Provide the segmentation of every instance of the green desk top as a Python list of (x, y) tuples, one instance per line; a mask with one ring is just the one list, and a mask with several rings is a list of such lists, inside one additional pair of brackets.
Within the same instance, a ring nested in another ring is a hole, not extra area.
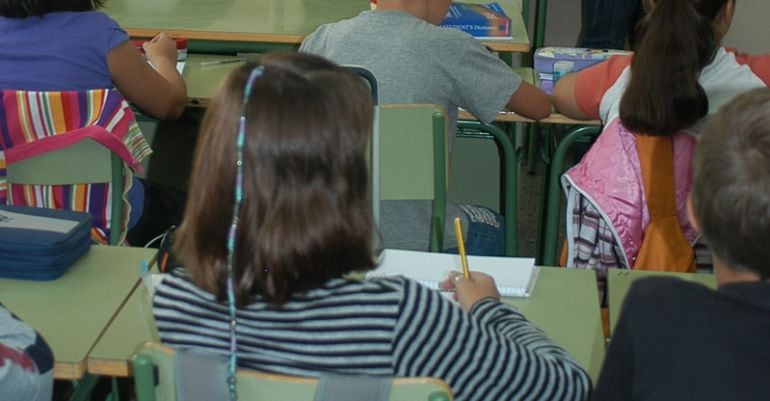
[(653, 276), (671, 276), (700, 283), (711, 288), (716, 288), (716, 277), (712, 274), (690, 273), (678, 273), (640, 270), (609, 269), (607, 279), (608, 303), (610, 330), (613, 330), (620, 315), (621, 307), (626, 294), (633, 281), (639, 278)]
[[(304, 37), (323, 24), (353, 17), (370, 7), (367, 0), (158, 0), (109, 0), (103, 10), (116, 20), (133, 37), (150, 37), (163, 30), (174, 36), (200, 40), (300, 44)], [(494, 50), (510, 52), (525, 52), (529, 50), (529, 40), (521, 16), (519, 2), (515, 0), (497, 0), (512, 20), (513, 40), (484, 42)], [(464, 0), (468, 2), (485, 3), (489, 0)]]
[[(531, 298), (507, 298), (503, 301), (517, 307), (536, 325), (542, 329), (569, 352), (580, 364), (586, 368), (593, 379), (597, 378), (604, 355), (603, 338), (596, 285), (594, 272), (590, 270), (542, 268)], [(138, 346), (148, 341), (159, 341), (151, 311), (151, 306), (145, 285), (140, 285), (123, 308), (89, 355), (88, 362), (88, 373), (124, 377), (130, 375), (129, 359)]]
[(0, 279), (0, 302), (20, 318), (41, 333), (52, 349), (55, 357), (55, 377), (61, 379), (79, 379), (86, 370), (86, 356), (100, 335), (137, 283), (140, 261), (151, 257), (154, 251), (139, 248), (100, 246), (95, 245), (61, 277), (53, 281), (44, 282)]
[(604, 342), (595, 272), (589, 269), (569, 269), (549, 267), (542, 267), (530, 298), (504, 298), (503, 301), (516, 307), (535, 325), (540, 328), (575, 358), (586, 370), (595, 382), (598, 377), (604, 357)]
[(144, 284), (140, 284), (136, 289), (95, 346), (89, 355), (87, 363), (87, 371), (92, 374), (123, 377), (128, 377), (131, 373), (130, 368), (130, 358), (140, 345), (149, 341), (159, 342), (157, 331), (152, 314), (150, 299), (147, 288)]
[[(214, 94), (219, 83), (230, 71), (240, 66), (245, 62), (228, 62), (238, 58), (231, 56), (192, 54), (192, 53), (187, 56), (183, 73), (183, 77), (187, 86), (188, 96), (188, 105), (195, 107), (207, 107)], [(201, 65), (201, 63), (208, 63), (218, 61), (227, 61), (226, 63), (211, 65)]]

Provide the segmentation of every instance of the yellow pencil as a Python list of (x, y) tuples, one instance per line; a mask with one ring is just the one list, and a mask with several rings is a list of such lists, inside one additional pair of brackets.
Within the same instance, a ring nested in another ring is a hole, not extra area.
[(465, 247), (462, 231), (461, 219), (457, 216), (454, 220), (454, 226), (457, 240), (463, 275), (466, 279), (470, 279), (470, 275)]

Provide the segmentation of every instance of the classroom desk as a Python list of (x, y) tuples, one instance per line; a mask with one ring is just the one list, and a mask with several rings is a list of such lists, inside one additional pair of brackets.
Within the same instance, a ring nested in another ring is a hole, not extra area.
[[(187, 58), (183, 75), (188, 91), (188, 105), (194, 107), (207, 107), (219, 83), (228, 73), (243, 64), (239, 62), (205, 66), (201, 66), (201, 62), (232, 60), (237, 58), (233, 56), (189, 53)], [(540, 123), (570, 125), (601, 125), (600, 120), (575, 120), (558, 113), (554, 113), (538, 122)], [(535, 121), (510, 111), (500, 111), (494, 120), (498, 122), (512, 122), (531, 123)], [(458, 120), (476, 120), (476, 117), (461, 108), (458, 113)], [(523, 76), (528, 82), (532, 83), (532, 78), (528, 78), (521, 68), (515, 68), (514, 71)]]
[[(499, 112), (495, 118), (494, 122), (523, 123), (534, 123), (536, 122), (544, 124), (577, 125), (591, 125), (596, 126), (601, 125), (600, 120), (576, 120), (555, 112), (543, 119), (537, 121), (519, 115), (514, 112), (505, 110)], [(476, 120), (477, 118), (473, 115), (465, 110), (460, 109), (458, 113), (458, 120)]]
[(141, 283), (133, 292), (124, 306), (94, 347), (88, 357), (87, 364), (87, 369), (90, 374), (120, 377), (127, 377), (131, 375), (130, 364), (130, 359), (138, 346), (148, 341), (159, 341), (157, 331), (152, 314), (150, 299), (147, 287)]
[[(551, 336), (583, 365), (594, 380), (597, 378), (604, 355), (604, 345), (595, 275), (592, 270), (581, 269), (542, 268), (531, 298), (505, 298), (503, 301), (519, 308), (531, 321)], [(152, 317), (151, 308), (145, 285), (140, 285), (130, 298), (89, 355), (87, 367), (90, 374), (126, 377), (131, 374), (130, 358), (138, 346), (148, 341), (159, 341), (158, 334)]]
[(155, 251), (141, 248), (117, 247), (95, 245), (63, 275), (54, 281), (31, 281), (0, 279), (0, 301), (11, 311), (39, 332), (52, 348), (55, 358), (54, 377), (58, 379), (80, 379), (86, 371), (86, 357), (94, 344), (137, 284), (140, 260), (151, 258)]
[(595, 272), (590, 269), (568, 269), (552, 267), (542, 267), (533, 292), (529, 298), (504, 298), (503, 301), (520, 309), (531, 322), (544, 331), (558, 344), (568, 351), (589, 374), (593, 381), (597, 380), (604, 357), (604, 342)]
[(217, 87), (223, 78), (230, 72), (240, 66), (245, 62), (226, 63), (201, 67), (201, 63), (233, 60), (237, 57), (230, 56), (197, 54), (191, 53), (187, 56), (183, 73), (183, 77), (187, 86), (188, 106), (195, 107), (208, 107)]
[(639, 278), (653, 276), (666, 276), (677, 277), (686, 280), (697, 282), (711, 288), (716, 288), (716, 278), (714, 274), (692, 273), (679, 273), (641, 270), (613, 269), (608, 269), (607, 281), (608, 301), (610, 330), (613, 330), (620, 315), (624, 298), (630, 287), (633, 281)]
[[(189, 39), (224, 42), (279, 43), (297, 45), (320, 25), (353, 17), (370, 8), (367, 0), (184, 0), (109, 0), (103, 10), (117, 21), (132, 37), (151, 37), (163, 30), (176, 37), (184, 37)], [(530, 48), (529, 38), (521, 14), (519, 2), (515, 0), (497, 0), (512, 20), (512, 40), (495, 40), (483, 42), (491, 49), (502, 52), (527, 52)], [(464, 0), (476, 3), (487, 3), (489, 0)]]
[[(600, 120), (575, 120), (558, 113), (553, 113), (549, 116), (541, 120), (537, 121), (521, 116), (511, 111), (504, 110), (499, 112), (495, 118), (495, 122), (510, 123), (534, 123), (536, 122), (550, 124), (573, 125), (601, 125)], [(526, 67), (514, 67), (513, 71), (520, 76), (523, 81), (535, 86), (539, 85), (532, 68)], [(476, 120), (476, 117), (464, 109), (459, 109), (458, 116), (458, 120)]]

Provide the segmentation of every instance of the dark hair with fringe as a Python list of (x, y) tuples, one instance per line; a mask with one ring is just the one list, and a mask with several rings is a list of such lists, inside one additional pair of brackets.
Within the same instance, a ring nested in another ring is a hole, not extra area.
[[(275, 307), (282, 305), (294, 294), (317, 288), (329, 280), (353, 271), (368, 270), (375, 266), (372, 242), (374, 225), (371, 207), (366, 151), (373, 123), (373, 103), (369, 89), (360, 77), (320, 57), (298, 53), (270, 53), (259, 58), (256, 64), (264, 66), (264, 73), (255, 81), (246, 109), (246, 135), (243, 153), (243, 195), (235, 246), (234, 276), (236, 301), (239, 306), (254, 302), (258, 296)], [(214, 294), (221, 300), (226, 300), (226, 239), (231, 219), (235, 177), (235, 144), (244, 93), (245, 82), (254, 64), (235, 69), (221, 84), (204, 118), (198, 143), (184, 219), (175, 238), (174, 249), (196, 285)]]
[(630, 80), (621, 100), (620, 117), (624, 126), (632, 132), (650, 135), (669, 136), (681, 129), (689, 127), (708, 113), (708, 100), (704, 90), (698, 81), (700, 71), (712, 61), (718, 46), (713, 24), (720, 11), (730, 0), (657, 0), (640, 23), (637, 36), (639, 40), (632, 59)]
[(36, 16), (42, 16), (48, 13), (54, 12), (73, 11), (91, 11), (99, 9), (103, 6), (106, 0), (0, 0), (0, 16), (11, 18), (24, 18)]
[(750, 91), (737, 97), (721, 109), (709, 122), (697, 147), (693, 163), (694, 170), (692, 199), (694, 212), (700, 224), (702, 233), (713, 253), (733, 269), (751, 271), (758, 274), (764, 279), (770, 279), (770, 247), (766, 244), (770, 234), (770, 89), (762, 88)]

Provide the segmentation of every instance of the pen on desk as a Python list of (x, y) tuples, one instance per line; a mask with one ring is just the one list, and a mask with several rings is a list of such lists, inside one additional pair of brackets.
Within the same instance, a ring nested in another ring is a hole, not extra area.
[(468, 266), (467, 256), (462, 232), (462, 227), (460, 218), (456, 217), (454, 220), (454, 224), (455, 232), (457, 240), (463, 275), (466, 279), (470, 279), (470, 274)]
[(244, 60), (243, 58), (234, 58), (230, 59), (215, 60), (209, 61), (204, 61), (200, 63), (200, 66), (203, 67), (219, 65), (220, 65), (233, 63), (245, 61)]

